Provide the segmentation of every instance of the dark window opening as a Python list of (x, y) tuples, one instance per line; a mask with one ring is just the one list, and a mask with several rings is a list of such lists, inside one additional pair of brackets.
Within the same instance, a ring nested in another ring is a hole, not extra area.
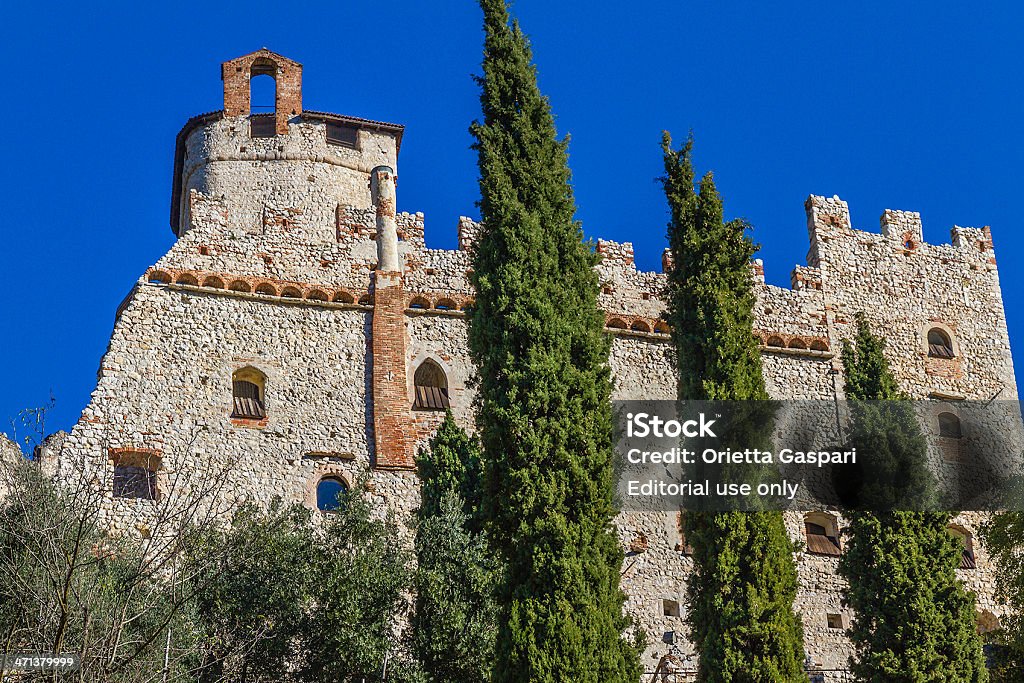
[(276, 134), (276, 115), (272, 114), (253, 114), (250, 118), (250, 136), (253, 138), (273, 138)]
[(333, 477), (329, 477), (321, 480), (317, 486), (316, 492), (317, 500), (317, 508), (322, 511), (329, 512), (338, 510), (341, 507), (344, 497), (348, 492), (348, 488), (342, 480)]
[(358, 128), (335, 122), (328, 121), (326, 124), (326, 139), (328, 144), (338, 146), (356, 149), (358, 140)]
[(827, 614), (827, 624), (829, 629), (836, 630), (843, 630), (843, 620), (841, 614)]
[(261, 389), (256, 383), (245, 380), (234, 380), (233, 385), (233, 411), (230, 417), (248, 419), (263, 419), (266, 415)]
[(418, 367), (414, 376), (415, 394), (413, 410), (447, 410), (450, 406), (447, 378), (441, 367), (434, 361), (427, 359)]
[(929, 357), (950, 359), (955, 357), (952, 342), (949, 336), (942, 330), (938, 328), (934, 328), (929, 331), (927, 336), (928, 350)]
[(959, 527), (954, 526), (947, 529), (960, 543), (962, 550), (959, 569), (976, 569), (976, 559), (973, 547), (973, 539), (970, 533)]
[(147, 500), (156, 500), (156, 473), (142, 466), (117, 465), (114, 469), (113, 492), (114, 496), (120, 498), (142, 499)]
[(815, 554), (837, 556), (841, 555), (841, 549), (837, 536), (830, 536), (827, 529), (823, 526), (812, 522), (805, 522), (805, 527), (807, 546), (808, 552)]
[(945, 412), (938, 415), (939, 431), (940, 437), (947, 438), (958, 439), (962, 438), (962, 428), (960, 419), (954, 413)]

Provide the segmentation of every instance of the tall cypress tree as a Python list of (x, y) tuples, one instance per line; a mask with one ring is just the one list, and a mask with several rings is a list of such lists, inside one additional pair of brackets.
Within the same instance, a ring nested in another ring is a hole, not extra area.
[(484, 118), (471, 127), (479, 157), (482, 227), (474, 252), (472, 281), (477, 292), (469, 328), (470, 349), (479, 374), (478, 425), (484, 452), (484, 517), (496, 551), (504, 557), (506, 574), (498, 593), (502, 613), (494, 666), (494, 681), (635, 682), (640, 674), (637, 650), (622, 636), (628, 627), (619, 580), (623, 553), (614, 530), (609, 344), (597, 304), (596, 257), (574, 218), (575, 208), (567, 160), (567, 141), (558, 139), (549, 101), (539, 92), (529, 42), (516, 23), (511, 24), (505, 0), (482, 0), (485, 36), (481, 100)]
[[(692, 136), (680, 150), (674, 150), (668, 132), (663, 136), (665, 175), (662, 179), (671, 214), (668, 235), (673, 264), (668, 274), (668, 313), (678, 361), (678, 395), (680, 400), (760, 401), (768, 398), (763, 379), (760, 353), (753, 334), (753, 294), (750, 261), (757, 249), (746, 233), (750, 226), (742, 220), (723, 221), (722, 202), (709, 172), (695, 190), (692, 160)], [(710, 512), (688, 511), (684, 517), (686, 539), (693, 548), (694, 571), (690, 576), (688, 621), (699, 657), (698, 681), (709, 683), (759, 682), (771, 683), (807, 681), (802, 665), (804, 654), (801, 622), (793, 607), (798, 585), (791, 544), (780, 512)]]
[(500, 574), (498, 564), (476, 522), (478, 518), (480, 456), (477, 442), (458, 426), (449, 411), (433, 440), (416, 461), (421, 482), (421, 504), (417, 512), (415, 545), (417, 564), (415, 579), (416, 601), (413, 623), (413, 643), (415, 654), (429, 680), (439, 683), (475, 683), (488, 679), (492, 665), (497, 617), (494, 600), (494, 584)]
[(845, 342), (842, 355), (846, 377), (846, 395), (851, 400), (852, 420), (849, 442), (866, 461), (858, 509), (849, 512), (848, 540), (838, 570), (850, 582), (845, 601), (856, 613), (849, 633), (856, 649), (851, 667), (858, 680), (903, 683), (981, 683), (988, 680), (980, 637), (976, 632), (974, 599), (955, 576), (963, 548), (947, 528), (953, 515), (932, 510), (934, 484), (927, 469), (926, 443), (907, 397), (900, 392), (884, 355), (884, 341), (872, 333), (864, 315), (858, 315), (855, 343)]

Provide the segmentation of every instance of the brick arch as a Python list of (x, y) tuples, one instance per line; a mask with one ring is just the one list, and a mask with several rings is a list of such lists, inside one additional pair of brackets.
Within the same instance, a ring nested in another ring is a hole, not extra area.
[(793, 337), (788, 344), (788, 348), (792, 349), (801, 350), (806, 350), (808, 347), (806, 342), (802, 338), (798, 337)]
[(176, 285), (177, 284), (195, 286), (199, 286), (199, 280), (195, 274), (188, 272), (183, 273), (179, 273), (175, 280)]
[(294, 298), (298, 299), (302, 298), (302, 293), (298, 287), (292, 286), (284, 286), (279, 295), (283, 298)]
[(609, 319), (606, 323), (606, 328), (624, 330), (628, 329), (628, 325), (622, 318), (618, 317), (614, 317)]
[(211, 275), (204, 278), (202, 284), (203, 288), (204, 287), (219, 289), (224, 289), (225, 285), (224, 280), (218, 276), (214, 275)]
[(664, 334), (671, 334), (671, 327), (665, 320), (660, 320), (655, 323), (654, 330), (655, 333)]
[(318, 301), (325, 302), (329, 301), (330, 297), (327, 293), (320, 289), (311, 289), (305, 296), (306, 299), (312, 301)]
[(785, 348), (786, 344), (784, 338), (780, 335), (770, 335), (766, 338), (765, 343), (768, 347), (777, 348)]
[(317, 510), (317, 492), (320, 485), (325, 479), (333, 479), (339, 481), (351, 492), (354, 487), (354, 481), (351, 475), (339, 466), (334, 464), (326, 465), (327, 464), (318, 466), (310, 478), (306, 481), (304, 498), (307, 506), (313, 510)]
[(252, 289), (250, 284), (244, 280), (233, 280), (228, 286), (228, 290), (232, 291), (244, 293), (250, 293)]
[(360, 297), (357, 303), (362, 306), (369, 306), (373, 305), (373, 298), (371, 294), (367, 293)]
[(337, 290), (332, 299), (335, 303), (351, 304), (355, 303), (355, 297), (351, 293), (346, 290)]
[(264, 281), (258, 283), (254, 289), (255, 293), (271, 296), (278, 296), (278, 290), (276, 286), (269, 282)]
[(819, 351), (829, 351), (829, 344), (823, 339), (817, 338), (810, 341), (810, 350)]
[(430, 301), (424, 296), (416, 296), (411, 299), (408, 307), (414, 309), (430, 309), (431, 307)]
[(231, 117), (247, 116), (251, 114), (251, 100), (250, 81), (254, 76), (269, 75), (274, 78), (276, 87), (275, 102), (275, 132), (279, 135), (287, 134), (287, 127), (289, 118), (302, 114), (302, 65), (265, 48), (223, 63), (222, 68), (222, 77), (224, 85), (224, 107), (225, 115)]
[(459, 310), (464, 312), (472, 309), (475, 305), (475, 300), (471, 298), (466, 298), (461, 301), (459, 308)]
[(651, 332), (651, 328), (649, 324), (645, 321), (641, 319), (635, 319), (630, 328), (632, 331), (648, 333)]
[(151, 270), (147, 277), (148, 281), (152, 283), (169, 284), (171, 281), (171, 275), (165, 271), (161, 270)]
[(440, 310), (444, 310), (453, 311), (458, 309), (458, 307), (454, 300), (447, 298), (441, 298), (434, 304), (434, 308)]

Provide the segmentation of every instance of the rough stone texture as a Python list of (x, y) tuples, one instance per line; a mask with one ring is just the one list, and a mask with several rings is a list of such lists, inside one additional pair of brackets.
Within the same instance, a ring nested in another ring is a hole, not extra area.
[(6, 435), (0, 434), (0, 500), (7, 496), (10, 490), (8, 487), (9, 477), (22, 458), (22, 454), (17, 444), (6, 437)]
[[(362, 474), (379, 504), (409, 513), (419, 502), (412, 457), (439, 424), (442, 413), (412, 409), (415, 370), (429, 358), (445, 372), (452, 410), (460, 423), (472, 429), (473, 369), (468, 359), (464, 311), (474, 300), (467, 273), (479, 224), (462, 216), (458, 221), (459, 250), (426, 249), (423, 214), (396, 215), (400, 272), (377, 272), (379, 207), (370, 200), (370, 172), (380, 165), (396, 169), (400, 129), (388, 123), (360, 126), (356, 149), (327, 145), (323, 120), (298, 114), (273, 138), (251, 139), (241, 95), (227, 65), (246, 64), (249, 56), (224, 65), (228, 112), (186, 127), (180, 171), (179, 240), (140, 280), (120, 311), (90, 404), (62, 446), (50, 454), (63, 476), (86, 476), (106, 493), (108, 524), (127, 533), (136, 528), (153, 503), (112, 497), (113, 461), (131, 451), (159, 456), (158, 487), (174, 496), (194, 491), (206, 468), (219, 467), (215, 508), (226, 514), (241, 501), (266, 502), (274, 496), (315, 505), (315, 486), (323, 476), (339, 476), (352, 486)], [(752, 263), (766, 383), (773, 397), (831, 399), (842, 395), (842, 368), (834, 352), (851, 333), (854, 314), (863, 310), (888, 339), (887, 355), (903, 388), (915, 397), (1018, 398), (990, 231), (954, 227), (952, 245), (924, 244), (917, 213), (885, 211), (881, 234), (852, 230), (846, 203), (812, 195), (806, 205), (811, 248), (808, 265), (794, 268), (791, 289), (766, 285), (761, 262)], [(599, 241), (601, 298), (613, 344), (614, 398), (674, 398), (676, 379), (663, 302), (664, 274), (636, 270), (630, 243)], [(666, 599), (685, 606), (685, 579), (690, 569), (675, 513), (624, 513), (616, 520), (627, 555), (622, 574), (629, 608), (650, 638), (643, 664), (651, 671), (671, 649), (662, 636), (671, 631), (684, 636), (683, 612), (666, 615)], [(804, 618), (809, 659), (819, 668), (843, 669), (850, 649), (842, 630), (829, 627), (827, 614), (852, 617), (840, 606), (842, 583), (835, 571), (836, 559), (800, 552), (796, 556), (801, 584), (797, 606)], [(232, 419), (232, 373), (249, 366), (265, 375), (265, 420)], [(987, 556), (975, 541), (978, 569), (961, 572), (990, 628), (1003, 611), (994, 601)], [(956, 359), (928, 358), (925, 336), (932, 325), (941, 325), (954, 337)], [(786, 524), (795, 540), (803, 537), (803, 514), (789, 513)], [(974, 535), (982, 517), (965, 513), (958, 522)], [(683, 636), (675, 652), (693, 652)], [(846, 680), (842, 672), (829, 672), (825, 680)]]

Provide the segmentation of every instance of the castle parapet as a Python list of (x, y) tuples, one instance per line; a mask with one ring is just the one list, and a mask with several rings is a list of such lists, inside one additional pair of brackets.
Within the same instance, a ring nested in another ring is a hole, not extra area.
[(615, 266), (626, 269), (631, 269), (635, 270), (634, 247), (631, 242), (620, 242), (598, 239), (596, 247), (596, 253), (602, 257), (602, 261), (610, 266)]
[(920, 213), (916, 212), (885, 209), (880, 219), (880, 225), (882, 234), (891, 239), (899, 240), (910, 248), (923, 242), (923, 233)]

